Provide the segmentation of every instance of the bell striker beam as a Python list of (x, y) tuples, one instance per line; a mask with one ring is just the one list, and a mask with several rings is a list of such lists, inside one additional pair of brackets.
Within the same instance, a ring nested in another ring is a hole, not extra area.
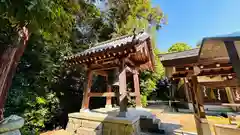
[(82, 109), (86, 109), (85, 110), (89, 109), (89, 106), (90, 94), (92, 83), (92, 73), (91, 69), (88, 69), (87, 72), (87, 82), (86, 86), (84, 90), (84, 93), (82, 103)]

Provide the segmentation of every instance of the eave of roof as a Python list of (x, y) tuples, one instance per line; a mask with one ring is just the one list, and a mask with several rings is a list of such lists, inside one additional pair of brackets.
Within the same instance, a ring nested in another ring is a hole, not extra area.
[(70, 59), (76, 57), (80, 57), (89, 55), (100, 52), (103, 52), (107, 50), (116, 49), (116, 48), (128, 45), (134, 42), (140, 42), (144, 41), (148, 38), (150, 38), (150, 35), (148, 33), (144, 32), (141, 32), (137, 34), (135, 35), (137, 36), (133, 35), (129, 35), (123, 36), (113, 39), (99, 43), (95, 45), (93, 45), (95, 46), (84, 51), (71, 56), (64, 58), (66, 59)]
[(169, 53), (165, 54), (159, 54), (160, 59), (162, 62), (167, 61), (173, 60), (186, 58), (197, 57), (199, 52), (199, 48), (195, 48), (193, 49), (180, 52)]
[(233, 32), (233, 33), (222, 35), (215, 36), (209, 37), (204, 37), (201, 42), (200, 50), (199, 51), (198, 56), (200, 59), (200, 55), (202, 51), (203, 46), (205, 41), (210, 40), (220, 40), (224, 41), (225, 40), (240, 40), (240, 32)]

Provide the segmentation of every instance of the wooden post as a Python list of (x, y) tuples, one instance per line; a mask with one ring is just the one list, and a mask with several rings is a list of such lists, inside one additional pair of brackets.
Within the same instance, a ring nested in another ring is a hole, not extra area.
[(228, 55), (232, 64), (232, 66), (234, 70), (236, 73), (238, 81), (238, 85), (240, 85), (240, 61), (238, 53), (236, 48), (234, 44), (234, 41), (224, 41), (224, 43), (228, 53)]
[(87, 82), (84, 92), (82, 103), (82, 108), (81, 109), (85, 110), (89, 109), (89, 102), (90, 98), (89, 94), (91, 90), (92, 82), (92, 72), (89, 68), (87, 71)]
[[(112, 108), (112, 105), (111, 98), (112, 100), (111, 96), (107, 96), (106, 99), (106, 103), (105, 108)], [(106, 76), (107, 86), (107, 92), (112, 92), (112, 88), (111, 85), (108, 84), (108, 76)]]
[(141, 102), (140, 88), (139, 83), (139, 78), (138, 74), (139, 74), (137, 70), (135, 68), (134, 71), (133, 77), (134, 85), (134, 91), (136, 96), (135, 99), (136, 103), (136, 107), (142, 107)]
[(126, 82), (127, 84), (126, 79), (126, 71), (124, 67), (125, 66), (125, 62), (123, 61), (121, 61), (120, 71), (119, 76), (119, 99), (120, 111), (118, 116), (121, 117), (126, 117), (127, 113), (127, 101), (128, 103), (127, 98), (127, 87)]

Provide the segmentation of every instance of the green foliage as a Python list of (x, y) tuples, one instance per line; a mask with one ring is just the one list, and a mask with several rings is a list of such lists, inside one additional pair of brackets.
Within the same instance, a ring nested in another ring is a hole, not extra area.
[(152, 93), (154, 89), (156, 89), (158, 81), (164, 76), (164, 68), (160, 61), (159, 57), (157, 56), (161, 53), (160, 52), (156, 46), (156, 29), (152, 28), (151, 31), (151, 37), (152, 37), (151, 41), (153, 49), (154, 57), (155, 67), (154, 71), (145, 71), (140, 74), (140, 86), (142, 98), (141, 97), (142, 105), (145, 106), (147, 105), (147, 97)]
[(147, 102), (147, 96), (145, 95), (141, 95), (141, 102), (143, 107), (146, 107), (148, 105)]
[(179, 52), (191, 49), (191, 48), (188, 44), (179, 42), (180, 43), (176, 43), (171, 46), (168, 50), (168, 52)]
[(113, 23), (115, 30), (115, 31), (112, 36), (117, 36), (127, 34), (132, 34), (133, 29), (135, 28), (139, 31), (140, 30), (147, 30), (150, 24), (155, 30), (160, 28), (162, 24), (162, 20), (164, 19), (164, 15), (160, 8), (161, 7), (155, 7), (153, 8), (150, 1), (137, 0), (133, 1), (125, 0), (113, 0), (112, 2), (113, 6), (109, 13), (111, 18), (110, 18), (112, 23)]

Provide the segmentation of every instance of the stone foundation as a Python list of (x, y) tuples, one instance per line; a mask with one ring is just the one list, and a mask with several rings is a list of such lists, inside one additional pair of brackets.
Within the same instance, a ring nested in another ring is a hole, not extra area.
[(99, 113), (93, 112), (77, 112), (79, 113), (75, 113), (69, 114), (69, 121), (66, 130), (70, 133), (74, 135), (139, 135), (140, 133), (139, 121), (139, 117), (135, 116), (130, 116), (125, 118), (113, 116), (111, 116), (108, 114)]

